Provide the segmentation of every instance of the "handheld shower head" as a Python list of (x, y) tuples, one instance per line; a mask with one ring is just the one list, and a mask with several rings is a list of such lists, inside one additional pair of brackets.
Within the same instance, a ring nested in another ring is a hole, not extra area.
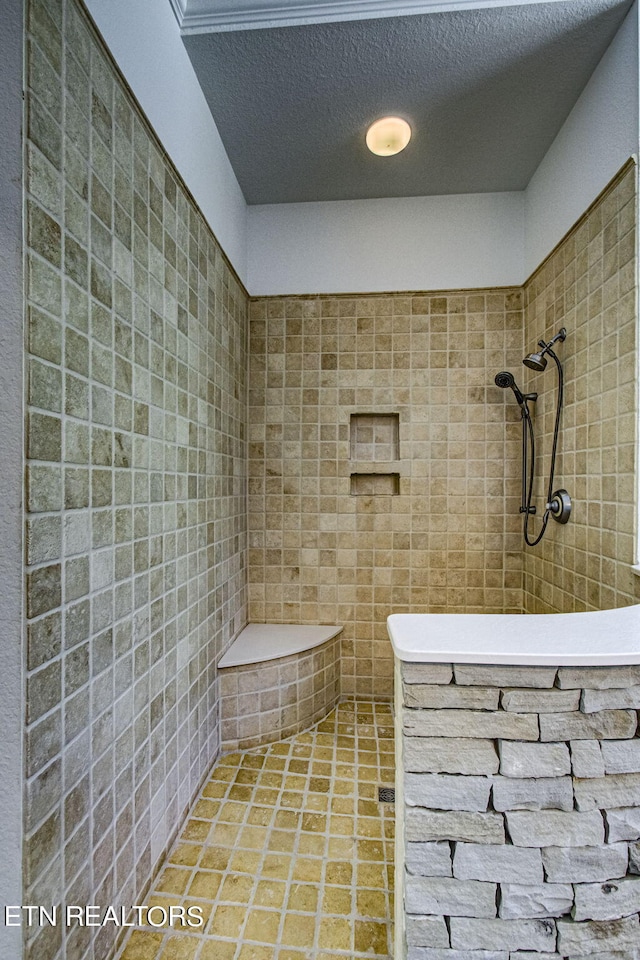
[(519, 405), (523, 406), (525, 402), (525, 399), (515, 382), (514, 376), (508, 371), (502, 371), (497, 374), (494, 381), (497, 386), (501, 388), (511, 388)]
[(495, 375), (495, 383), (498, 387), (503, 388), (513, 387), (515, 383), (514, 377), (510, 372), (506, 371), (502, 371)]

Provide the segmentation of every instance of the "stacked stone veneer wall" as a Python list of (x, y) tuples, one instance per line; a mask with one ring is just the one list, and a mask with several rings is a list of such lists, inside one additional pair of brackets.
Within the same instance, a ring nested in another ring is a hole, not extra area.
[(640, 740), (637, 735), (640, 700), (640, 665), (599, 668), (402, 664), (398, 676), (402, 721), (402, 772), (398, 775), (405, 831), (400, 852), (404, 857), (404, 942), (396, 960), (556, 960), (588, 957), (604, 960), (638, 960), (640, 953)]

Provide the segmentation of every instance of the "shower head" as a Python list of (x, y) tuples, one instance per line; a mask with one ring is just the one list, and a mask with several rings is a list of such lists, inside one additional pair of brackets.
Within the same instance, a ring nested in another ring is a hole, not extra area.
[(522, 361), (525, 366), (535, 371), (540, 372), (544, 371), (547, 365), (547, 360), (543, 353), (530, 353)]
[(552, 349), (553, 345), (559, 341), (564, 341), (566, 337), (566, 330), (563, 326), (556, 336), (551, 339), (548, 343), (542, 339), (538, 342), (538, 346), (542, 349), (537, 353), (530, 353), (522, 361), (525, 366), (533, 371), (540, 372), (544, 371), (547, 365), (547, 359), (545, 354), (549, 354), (559, 363)]
[(521, 406), (525, 403), (525, 399), (515, 382), (514, 376), (509, 371), (501, 371), (495, 377), (495, 384), (501, 388), (511, 388), (513, 391), (517, 401)]

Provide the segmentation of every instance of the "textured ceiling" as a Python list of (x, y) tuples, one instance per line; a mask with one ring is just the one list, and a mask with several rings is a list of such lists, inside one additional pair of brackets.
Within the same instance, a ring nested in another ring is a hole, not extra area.
[[(560, 2), (441, 12), (398, 17), (186, 35), (183, 39), (248, 204), (520, 190), (524, 189), (628, 11), (632, 0), (569, 0)], [(370, 122), (388, 113), (406, 117), (415, 132), (408, 148), (396, 157), (376, 158), (367, 151), (363, 138)]]

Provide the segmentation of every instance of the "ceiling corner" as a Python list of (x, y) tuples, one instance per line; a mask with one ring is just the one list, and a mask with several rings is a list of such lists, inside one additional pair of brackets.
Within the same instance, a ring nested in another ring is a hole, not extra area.
[(188, 0), (169, 0), (180, 29), (182, 29), (187, 15), (187, 6)]
[(179, 22), (183, 35), (317, 24), (345, 21), (373, 19), (403, 16), (471, 7), (529, 3), (535, 0), (245, 0), (239, 3), (232, 0), (170, 0)]

